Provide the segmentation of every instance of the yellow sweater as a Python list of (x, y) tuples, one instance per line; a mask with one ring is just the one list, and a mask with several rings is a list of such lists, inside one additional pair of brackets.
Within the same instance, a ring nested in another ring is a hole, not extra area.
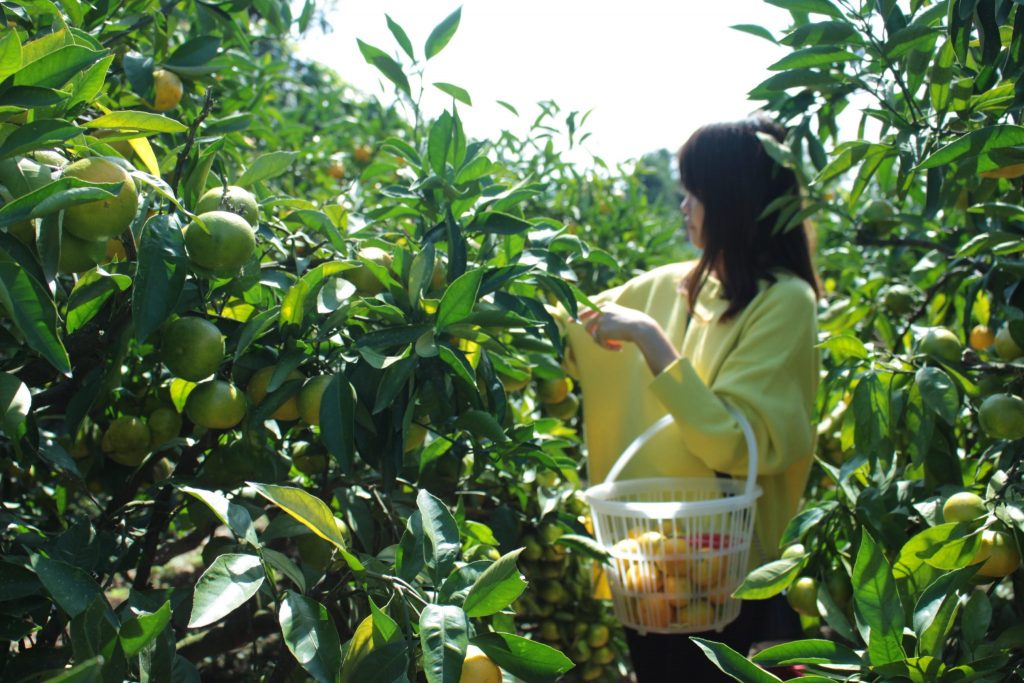
[(603, 350), (580, 324), (561, 314), (568, 345), (566, 368), (578, 381), (583, 393), (583, 413), (590, 483), (602, 483), (617, 457), (636, 436), (668, 412), (676, 422), (658, 433), (633, 459), (619, 478), (714, 476), (714, 471), (745, 477), (747, 456), (742, 430), (721, 403), (725, 401), (748, 417), (759, 446), (758, 482), (764, 492), (757, 505), (755, 543), (751, 555), (751, 567), (777, 557), (777, 544), (789, 519), (795, 514), (807, 480), (815, 446), (814, 403), (819, 377), (815, 294), (803, 279), (778, 271), (775, 284), (762, 283), (760, 292), (742, 312), (725, 322), (719, 321), (728, 304), (718, 280), (708, 279), (699, 295), (687, 330), (688, 299), (677, 291), (678, 282), (694, 265), (693, 261), (660, 267), (592, 298), (597, 302), (612, 302), (646, 312), (658, 322), (682, 357), (654, 378), (636, 346), (627, 343), (621, 351)]

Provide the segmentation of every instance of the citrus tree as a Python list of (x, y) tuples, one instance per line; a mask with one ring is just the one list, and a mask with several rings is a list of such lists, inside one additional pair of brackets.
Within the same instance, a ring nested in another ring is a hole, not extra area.
[[(1019, 125), (1024, 41), (1024, 7), (996, 0), (933, 2), (923, 1), (769, 0), (792, 14), (792, 25), (778, 37), (760, 26), (737, 27), (789, 49), (751, 94), (791, 126), (785, 145), (765, 143), (770, 154), (802, 175), (810, 188), (805, 198), (791, 198), (781, 230), (810, 217), (817, 229), (821, 269), (828, 298), (821, 319), (824, 372), (818, 404), (821, 423), (819, 456), (805, 506), (783, 534), (781, 558), (752, 572), (736, 595), (759, 600), (784, 591), (803, 618), (810, 639), (770, 648), (751, 658), (759, 665), (804, 664), (815, 680), (925, 681), (1008, 680), (1020, 675), (1024, 597), (1020, 564), (1024, 439), (1024, 314), (1021, 217), (1024, 131)], [(778, 680), (723, 645), (702, 643), (726, 672), (743, 681)]]
[[(565, 606), (565, 595), (587, 601), (581, 556), (601, 554), (586, 540), (585, 513), (572, 489), (578, 482), (577, 401), (557, 361), (561, 341), (542, 303), (551, 299), (575, 310), (580, 272), (615, 278), (614, 259), (570, 233), (572, 191), (639, 186), (638, 176), (579, 176), (567, 190), (568, 169), (549, 148), (541, 159), (509, 136), (494, 143), (466, 139), (457, 112), (472, 101), (462, 87), (425, 81), (426, 64), (455, 34), (461, 13), (448, 15), (420, 47), (389, 17), (395, 50), (359, 43), (363, 54), (397, 90), (398, 105), (386, 105), (353, 92), (331, 71), (294, 59), (287, 39), (319, 20), (315, 2), (293, 16), (290, 2), (64, 2), (0, 2), (6, 28), (0, 36), (0, 379), (4, 394), (0, 623), (0, 670), (5, 680), (198, 680), (200, 676), (268, 680), (494, 681), (504, 672), (526, 681), (553, 680), (584, 661), (581, 678), (615, 680), (610, 632), (557, 626), (559, 638), (523, 604), (519, 559), (545, 605)], [(646, 192), (609, 193), (607, 214), (658, 211)], [(416, 105), (424, 87), (437, 87), (453, 97), (450, 110), (428, 121)], [(607, 622), (601, 602), (589, 601), (585, 617)], [(574, 653), (571, 660), (542, 639)]]

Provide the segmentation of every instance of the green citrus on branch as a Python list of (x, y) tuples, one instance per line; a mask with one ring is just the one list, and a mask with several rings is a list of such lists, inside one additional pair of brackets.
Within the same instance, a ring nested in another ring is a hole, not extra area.
[(807, 553), (804, 545), (800, 543), (796, 543), (786, 547), (781, 554), (781, 559), (798, 558), (802, 557)]
[(988, 513), (983, 500), (975, 494), (970, 492), (959, 492), (950, 496), (943, 505), (942, 511), (945, 522), (965, 522), (974, 521)]
[(1002, 359), (1008, 361), (1014, 360), (1024, 355), (1024, 350), (1020, 347), (1012, 336), (1008, 325), (1004, 325), (996, 334), (994, 343), (996, 354)]
[(959, 339), (951, 330), (941, 327), (935, 327), (927, 330), (920, 343), (920, 350), (932, 359), (949, 363), (960, 363), (963, 346)]
[[(267, 366), (255, 372), (248, 383), (247, 394), (252, 405), (259, 406), (268, 394), (268, 387), (273, 376), (276, 366)], [(298, 392), (294, 393), (271, 414), (272, 419), (287, 421), (299, 419), (300, 411), (298, 400)], [(305, 380), (304, 374), (296, 370), (290, 370), (284, 381)]]
[(237, 186), (228, 186), (226, 190), (222, 185), (206, 191), (197, 201), (194, 212), (198, 215), (214, 211), (226, 211), (241, 216), (251, 225), (256, 225), (259, 215), (259, 205), (254, 194), (245, 189)]
[(189, 223), (185, 229), (185, 244), (188, 257), (192, 263), (208, 271), (227, 274), (236, 272), (252, 257), (256, 247), (255, 234), (251, 225), (242, 217), (227, 211), (210, 211), (199, 215), (196, 220)]
[(105, 259), (107, 251), (106, 240), (98, 241), (80, 239), (72, 234), (66, 232), (61, 236), (60, 245), (60, 254), (58, 264), (58, 272), (65, 274), (80, 273), (90, 270)]
[(118, 463), (134, 467), (140, 464), (149, 450), (150, 438), (150, 430), (144, 421), (137, 417), (131, 416), (122, 416), (112, 422), (102, 436), (101, 445), (103, 450), (110, 458)]
[(979, 410), (979, 422), (982, 429), (987, 435), (993, 438), (1014, 440), (1024, 438), (1024, 399), (1016, 395), (1005, 393), (997, 393), (986, 398)]
[(138, 196), (133, 179), (121, 165), (123, 160), (106, 157), (93, 157), (79, 160), (65, 167), (63, 173), (65, 177), (71, 177), (94, 183), (121, 183), (121, 189), (115, 196), (65, 208), (63, 228), (80, 239), (93, 241), (104, 240), (120, 235), (131, 223), (136, 215), (138, 207)]
[(329, 375), (321, 375), (308, 379), (298, 393), (297, 402), (299, 414), (303, 421), (311, 425), (319, 425), (322, 397), (333, 376)]
[(305, 441), (300, 441), (292, 444), (291, 451), (292, 462), (296, 469), (307, 475), (322, 474), (327, 465), (327, 456), (322, 449)]
[(161, 406), (149, 414), (147, 421), (151, 436), (150, 444), (151, 448), (161, 445), (179, 436), (183, 421), (180, 415), (173, 407)]
[(212, 429), (230, 429), (239, 424), (244, 417), (247, 409), (247, 402), (244, 394), (233, 384), (220, 380), (210, 380), (197, 385), (187, 397), (185, 411), (191, 421), (200, 426)]
[(906, 315), (913, 311), (916, 298), (915, 290), (903, 284), (894, 284), (885, 291), (883, 298), (883, 304), (887, 310), (896, 315)]
[(798, 612), (808, 616), (818, 616), (817, 597), (818, 583), (813, 577), (801, 577), (789, 587), (786, 595), (788, 603)]
[(604, 647), (610, 641), (610, 630), (605, 624), (593, 624), (588, 627), (586, 637), (586, 641), (589, 646), (594, 649)]
[(538, 399), (541, 403), (548, 404), (557, 404), (563, 401), (567, 398), (572, 387), (572, 382), (568, 377), (542, 379), (538, 385), (537, 394)]
[(207, 320), (192, 316), (180, 318), (170, 323), (165, 329), (160, 349), (162, 361), (174, 376), (193, 382), (202, 380), (214, 374), (224, 359), (226, 352), (224, 338), (217, 326)]
[[(341, 276), (356, 286), (357, 292), (364, 296), (373, 296), (383, 291), (384, 286), (380, 281), (366, 265), (362, 264), (345, 272)], [(369, 261), (386, 268), (390, 268), (392, 264), (392, 255), (380, 248), (371, 246), (361, 249), (358, 253), (358, 259), (365, 261)]]

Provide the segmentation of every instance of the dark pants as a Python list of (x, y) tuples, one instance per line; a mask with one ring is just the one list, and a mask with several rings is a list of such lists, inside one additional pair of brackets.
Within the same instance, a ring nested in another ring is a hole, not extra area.
[(733, 679), (722, 673), (689, 638), (693, 636), (725, 643), (745, 657), (753, 643), (772, 640), (787, 640), (801, 637), (799, 619), (780, 595), (765, 601), (744, 601), (739, 616), (721, 631), (690, 634), (648, 634), (643, 636), (629, 628), (624, 629), (638, 683), (651, 683), (685, 679), (697, 683), (714, 683), (720, 681), (731, 683)]

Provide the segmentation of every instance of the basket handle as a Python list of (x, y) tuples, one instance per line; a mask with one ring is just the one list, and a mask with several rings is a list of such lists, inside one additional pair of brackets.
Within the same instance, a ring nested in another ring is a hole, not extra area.
[[(631, 442), (616, 461), (604, 480), (609, 483), (616, 480), (626, 466), (641, 448), (658, 432), (674, 421), (672, 414), (667, 414), (659, 419)], [(739, 424), (744, 434), (748, 452), (748, 458), (747, 479), (743, 495), (751, 496), (755, 487), (758, 459), (758, 451), (757, 444), (752, 427), (746, 417), (738, 410), (728, 404), (723, 402), (724, 407)]]

